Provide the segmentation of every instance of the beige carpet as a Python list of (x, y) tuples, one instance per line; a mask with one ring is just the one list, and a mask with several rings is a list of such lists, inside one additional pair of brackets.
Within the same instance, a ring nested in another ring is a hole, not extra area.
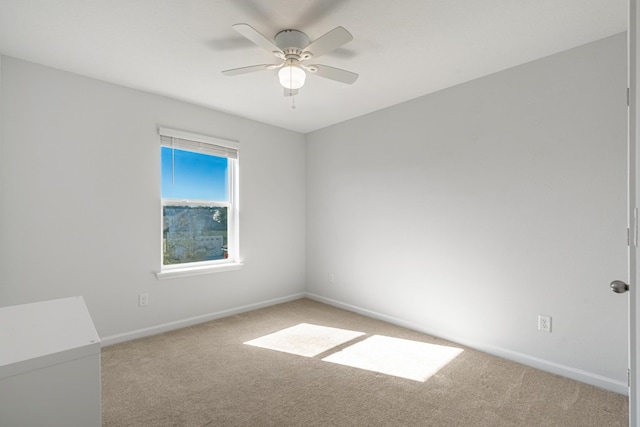
[[(488, 426), (593, 426), (602, 427), (627, 426), (628, 401), (627, 397), (481, 353), (464, 347), (309, 300), (303, 299), (151, 337), (106, 347), (102, 351), (103, 426)], [(404, 366), (427, 366), (428, 375), (410, 379), (389, 371), (394, 364)], [(436, 358), (430, 349), (445, 354), (445, 359)], [(305, 341), (315, 347), (305, 350)]]

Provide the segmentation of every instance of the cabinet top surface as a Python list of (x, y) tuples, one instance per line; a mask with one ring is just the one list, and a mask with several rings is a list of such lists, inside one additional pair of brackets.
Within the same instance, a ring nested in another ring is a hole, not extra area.
[(100, 341), (88, 310), (82, 297), (72, 297), (60, 299), (5, 307), (0, 307), (0, 368), (4, 366), (57, 353), (67, 352), (89, 346), (99, 346)]

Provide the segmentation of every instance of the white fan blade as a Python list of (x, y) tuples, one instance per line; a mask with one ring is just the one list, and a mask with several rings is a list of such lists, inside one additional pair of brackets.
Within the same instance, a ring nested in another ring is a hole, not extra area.
[(226, 70), (222, 71), (223, 75), (232, 76), (238, 75), (255, 72), (265, 70), (277, 68), (279, 67), (279, 65), (273, 64), (262, 64), (260, 65), (256, 65), (238, 68)]
[(304, 67), (309, 71), (319, 76), (340, 82), (347, 84), (352, 84), (358, 79), (359, 75), (356, 73), (341, 69), (324, 65), (315, 64)]
[(240, 24), (231, 25), (236, 31), (255, 44), (265, 49), (270, 52), (274, 53), (278, 53), (283, 54), (282, 50), (274, 44), (274, 43), (248, 24), (240, 23)]
[(308, 45), (303, 51), (312, 53), (314, 58), (329, 52), (353, 40), (353, 36), (343, 27), (339, 26), (328, 32)]

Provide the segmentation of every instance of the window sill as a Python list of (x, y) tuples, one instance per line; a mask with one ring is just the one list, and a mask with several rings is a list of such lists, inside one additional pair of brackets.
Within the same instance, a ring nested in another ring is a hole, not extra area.
[(197, 267), (180, 268), (156, 272), (155, 274), (158, 280), (170, 279), (172, 278), (193, 276), (236, 270), (243, 268), (243, 263), (229, 263), (227, 264), (213, 265)]

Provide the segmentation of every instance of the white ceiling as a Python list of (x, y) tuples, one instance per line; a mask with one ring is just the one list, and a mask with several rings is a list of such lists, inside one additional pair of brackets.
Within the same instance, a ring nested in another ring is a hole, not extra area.
[[(573, 47), (625, 31), (627, 26), (627, 0), (0, 0), (0, 50), (3, 54), (153, 93), (164, 95), (277, 126), (305, 133)], [(242, 37), (230, 27), (236, 23), (247, 23), (271, 39), (279, 30), (292, 28), (304, 31), (312, 41), (337, 26), (343, 26), (353, 34), (355, 40), (313, 62), (346, 69), (361, 74), (352, 86), (310, 75), (296, 100), (297, 109), (291, 109), (291, 98), (285, 98), (275, 70), (230, 77), (221, 74), (221, 70), (278, 61), (275, 57)]]

